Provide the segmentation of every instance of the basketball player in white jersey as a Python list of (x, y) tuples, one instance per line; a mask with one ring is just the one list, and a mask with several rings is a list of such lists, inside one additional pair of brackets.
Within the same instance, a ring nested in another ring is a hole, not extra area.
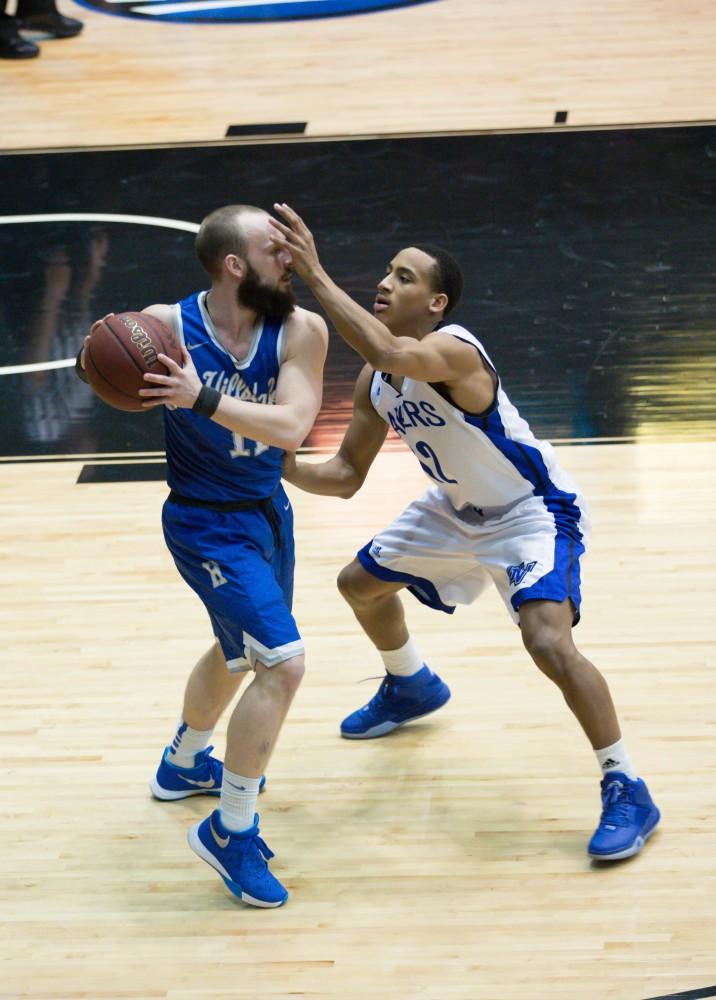
[(336, 286), (320, 264), (312, 235), (298, 215), (285, 205), (273, 206), (282, 221), (272, 220), (277, 245), (291, 252), (294, 265), (341, 335), (367, 362), (356, 383), (352, 419), (337, 455), (323, 464), (299, 463), (289, 455), (284, 463), (284, 479), (311, 493), (350, 497), (359, 489), (391, 426), (407, 444), (431, 482), (430, 488), (356, 555), (339, 575), (339, 589), (384, 660), (386, 675), (375, 697), (341, 723), (342, 736), (353, 739), (377, 738), (442, 706), (451, 695), (445, 683), (425, 664), (407, 630), (398, 592), (407, 587), (422, 603), (451, 614), (457, 604), (471, 604), (491, 582), (495, 584), (534, 662), (559, 688), (592, 745), (602, 772), (602, 815), (587, 851), (594, 859), (615, 860), (637, 854), (661, 817), (628, 754), (605, 679), (574, 645), (571, 629), (580, 618), (580, 561), (589, 532), (589, 515), (576, 483), (558, 466), (551, 445), (536, 439), (506, 395), (484, 346), (464, 327), (443, 322), (460, 297), (463, 277), (454, 259), (437, 247), (409, 247), (395, 254), (378, 286), (372, 316)]

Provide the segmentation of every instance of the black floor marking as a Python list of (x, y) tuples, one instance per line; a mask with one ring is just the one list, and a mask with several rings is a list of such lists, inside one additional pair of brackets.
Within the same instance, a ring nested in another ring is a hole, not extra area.
[(88, 464), (83, 466), (76, 483), (105, 483), (126, 482), (165, 481), (167, 473), (166, 462), (162, 461), (153, 462), (131, 463), (133, 462), (118, 463)]
[(645, 1000), (702, 1000), (702, 998), (709, 998), (716, 997), (716, 985), (705, 987), (697, 989), (655, 997), (645, 998)]
[(557, 124), (563, 124), (567, 122), (568, 116), (568, 111), (564, 110), (559, 111), (555, 112), (554, 123)]
[(307, 126), (307, 122), (297, 122), (293, 123), (276, 123), (233, 125), (229, 126), (225, 134), (227, 137), (236, 136), (279, 135), (300, 135), (304, 134)]

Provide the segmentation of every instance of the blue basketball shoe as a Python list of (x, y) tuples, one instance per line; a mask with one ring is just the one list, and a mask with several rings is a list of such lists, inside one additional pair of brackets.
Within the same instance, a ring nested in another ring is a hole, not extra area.
[(340, 730), (343, 737), (350, 739), (367, 739), (381, 737), (403, 725), (437, 710), (450, 699), (450, 691), (447, 685), (424, 665), (416, 674), (410, 677), (403, 677), (387, 673), (374, 697), (364, 706), (346, 717), (341, 724)]
[[(164, 801), (177, 800), (200, 794), (206, 794), (216, 796), (220, 795), (223, 773), (223, 763), (210, 755), (214, 747), (210, 746), (195, 755), (193, 768), (185, 768), (172, 764), (169, 759), (169, 747), (165, 748), (159, 767), (154, 778), (150, 780), (149, 786), (153, 796)], [(266, 780), (263, 775), (259, 787), (259, 792), (263, 791)]]
[(227, 830), (221, 823), (220, 813), (218, 809), (201, 822), (192, 827), (188, 833), (188, 842), (193, 851), (219, 873), (230, 891), (244, 902), (255, 906), (267, 908), (282, 906), (288, 898), (288, 892), (269, 870), (267, 861), (275, 856), (259, 836), (258, 813), (254, 817), (254, 826), (237, 834)]
[(660, 811), (653, 802), (646, 785), (642, 779), (631, 780), (623, 772), (606, 772), (601, 784), (603, 809), (598, 827), (588, 845), (588, 853), (594, 859), (607, 861), (625, 859), (640, 851), (660, 820)]

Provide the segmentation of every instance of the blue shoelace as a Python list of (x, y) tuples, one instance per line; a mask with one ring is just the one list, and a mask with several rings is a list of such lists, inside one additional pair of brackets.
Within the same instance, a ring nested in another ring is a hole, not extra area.
[(631, 820), (630, 814), (631, 798), (628, 788), (621, 781), (613, 781), (608, 784), (602, 795), (603, 807), (601, 823), (616, 826), (628, 826)]

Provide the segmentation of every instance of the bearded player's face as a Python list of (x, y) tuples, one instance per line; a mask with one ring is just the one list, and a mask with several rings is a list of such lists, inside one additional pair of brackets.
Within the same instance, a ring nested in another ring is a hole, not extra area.
[(272, 285), (262, 281), (258, 272), (247, 261), (247, 273), (236, 291), (239, 304), (260, 314), (283, 319), (291, 313), (295, 306), (295, 295), (290, 283), (290, 274), (287, 282), (283, 280), (277, 285)]
[(246, 263), (246, 273), (237, 290), (238, 303), (261, 314), (284, 318), (291, 313), (295, 305), (295, 297), (292, 286), (292, 259), (289, 251), (275, 246), (268, 223), (261, 220), (249, 236)]

